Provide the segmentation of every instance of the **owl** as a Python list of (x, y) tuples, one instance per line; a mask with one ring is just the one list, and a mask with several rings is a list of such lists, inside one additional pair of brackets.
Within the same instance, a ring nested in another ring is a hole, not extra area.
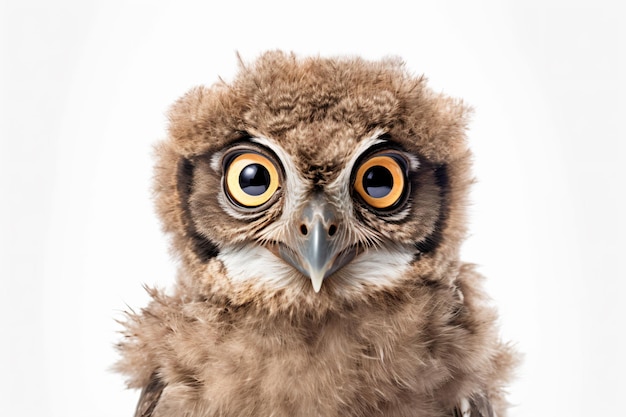
[(168, 138), (158, 145), (155, 184), (156, 207), (180, 267), (172, 290), (147, 289), (152, 299), (146, 308), (126, 314), (117, 370), (126, 375), (129, 387), (142, 389), (135, 417), (275, 416), (502, 417), (506, 414), (505, 388), (517, 359), (514, 350), (498, 337), (495, 312), (481, 288), (481, 276), (458, 257), (466, 231), (465, 208), (472, 179), (465, 132), (469, 110), (461, 102), (430, 91), (424, 77), (412, 75), (398, 58), (370, 61), (355, 57), (301, 57), (277, 51), (263, 53), (254, 63), (242, 63), (234, 80), (192, 89), (170, 108)]

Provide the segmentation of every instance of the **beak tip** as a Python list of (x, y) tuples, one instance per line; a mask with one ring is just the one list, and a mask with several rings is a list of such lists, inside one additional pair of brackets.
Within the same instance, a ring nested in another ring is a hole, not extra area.
[(315, 293), (319, 293), (320, 290), (323, 282), (324, 277), (322, 276), (314, 276), (312, 277), (311, 278), (311, 282)]

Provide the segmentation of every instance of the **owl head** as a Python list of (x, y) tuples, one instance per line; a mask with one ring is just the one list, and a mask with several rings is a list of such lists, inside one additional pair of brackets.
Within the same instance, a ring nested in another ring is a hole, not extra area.
[(370, 299), (382, 294), (398, 294), (421, 280), (441, 280), (450, 266), (458, 261), (458, 249), (465, 232), (463, 208), (469, 182), (469, 155), (464, 135), (468, 110), (460, 102), (430, 91), (424, 78), (411, 75), (397, 58), (373, 62), (357, 58), (302, 58), (279, 52), (268, 52), (251, 65), (241, 63), (239, 72), (232, 82), (194, 88), (175, 103), (170, 111), (169, 137), (157, 148), (156, 195), (158, 212), (182, 262), (181, 284), (200, 297), (220, 297), (234, 305), (255, 302), (274, 310), (323, 308)]

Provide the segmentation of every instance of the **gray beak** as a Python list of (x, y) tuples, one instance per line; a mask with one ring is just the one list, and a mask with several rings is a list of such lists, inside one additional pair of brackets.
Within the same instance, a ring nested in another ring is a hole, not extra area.
[(337, 237), (340, 233), (337, 217), (331, 205), (320, 195), (315, 195), (309, 203), (303, 208), (300, 221), (293, 226), (297, 228), (295, 235), (297, 236), (296, 241), (289, 246), (281, 244), (278, 249), (279, 256), (311, 279), (313, 288), (316, 293), (320, 291), (323, 280), (352, 260), (356, 254), (356, 248), (352, 247), (346, 249), (339, 245)]

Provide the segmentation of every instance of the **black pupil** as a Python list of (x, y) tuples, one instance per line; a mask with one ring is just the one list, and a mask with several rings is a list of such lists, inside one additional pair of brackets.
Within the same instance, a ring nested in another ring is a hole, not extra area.
[(381, 166), (373, 166), (367, 170), (363, 178), (363, 186), (368, 195), (374, 198), (380, 198), (384, 197), (390, 193), (393, 187), (393, 176), (389, 170)]
[(253, 196), (257, 196), (263, 194), (269, 188), (270, 180), (270, 175), (267, 169), (263, 166), (259, 164), (250, 164), (241, 171), (239, 178), (239, 184), (242, 190), (247, 194)]

